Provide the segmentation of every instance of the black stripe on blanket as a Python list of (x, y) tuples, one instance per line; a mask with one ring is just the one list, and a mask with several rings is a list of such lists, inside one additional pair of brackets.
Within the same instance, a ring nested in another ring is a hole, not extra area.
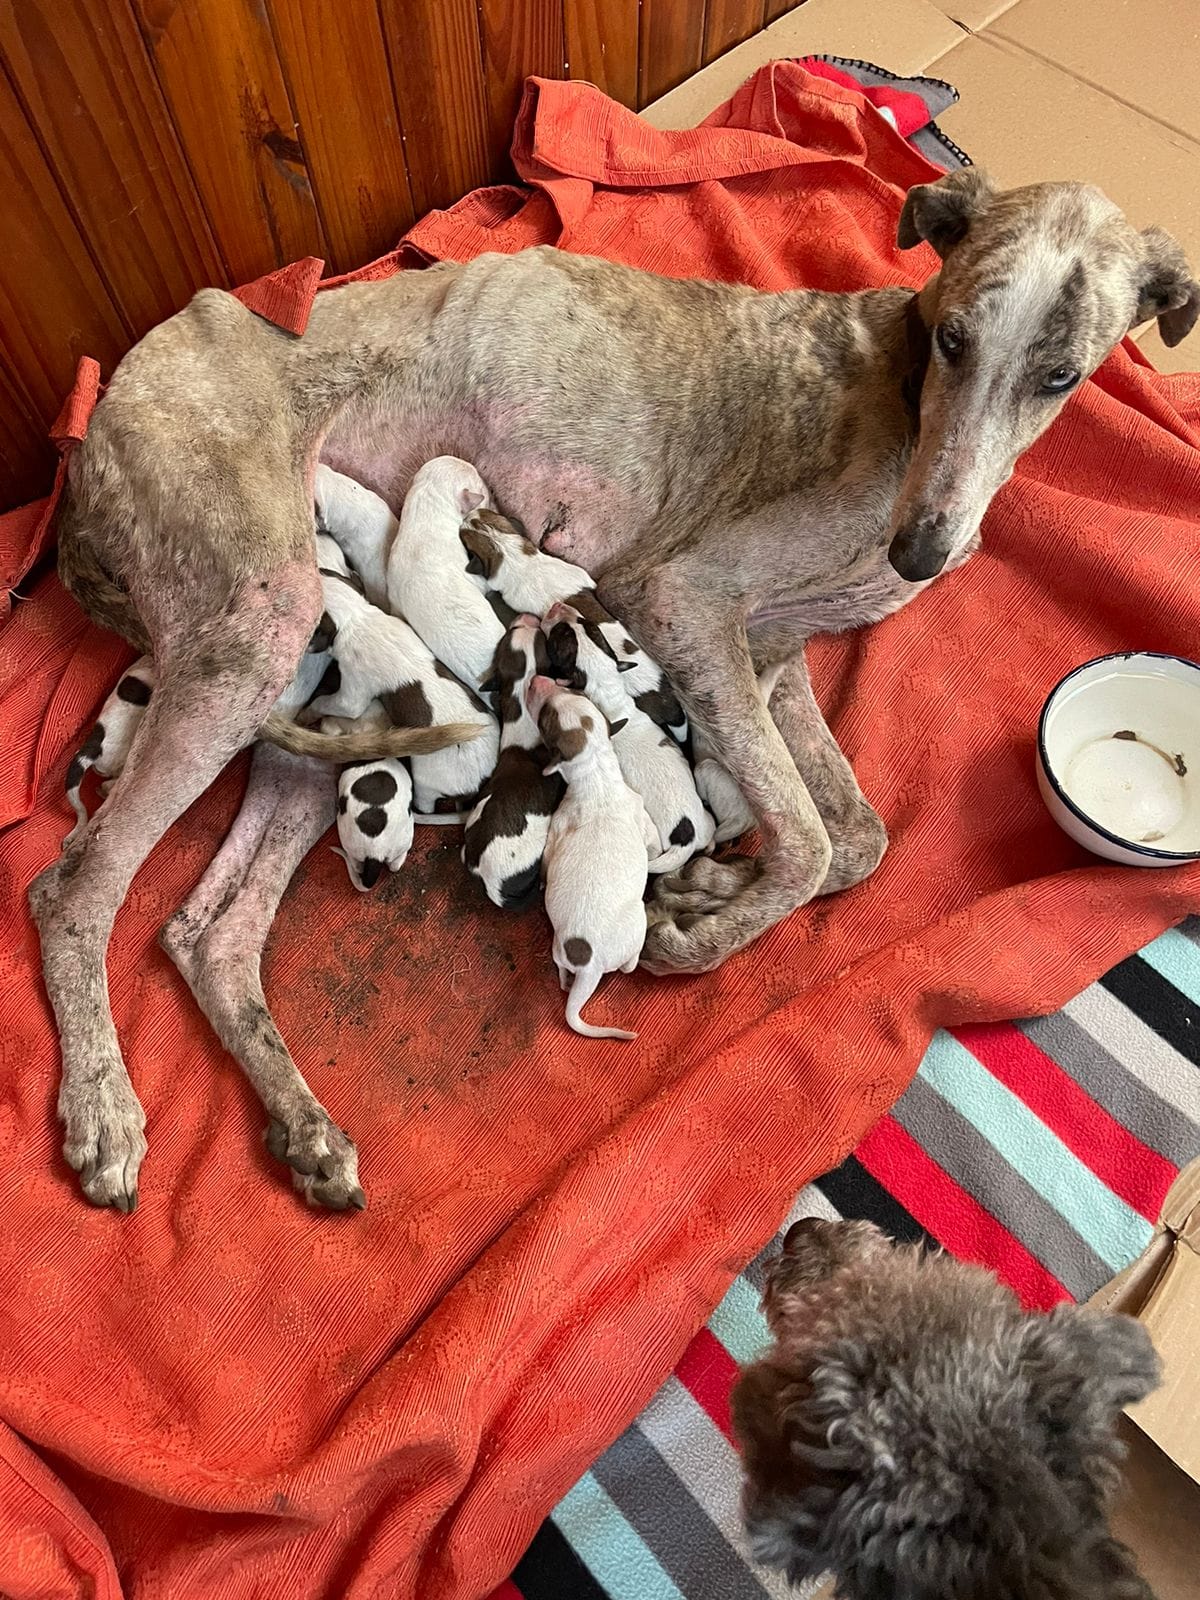
[(1200, 1009), (1141, 958), (1135, 955), (1124, 961), (1100, 979), (1101, 984), (1180, 1054), (1195, 1065), (1200, 1066)]
[(607, 1593), (596, 1580), (553, 1521), (547, 1519), (542, 1524), (525, 1554), (512, 1575), (512, 1580), (526, 1600), (609, 1600)]
[(894, 1239), (906, 1242), (933, 1244), (937, 1242), (877, 1181), (854, 1156), (850, 1156), (834, 1171), (816, 1180), (816, 1186), (844, 1218), (870, 1220)]

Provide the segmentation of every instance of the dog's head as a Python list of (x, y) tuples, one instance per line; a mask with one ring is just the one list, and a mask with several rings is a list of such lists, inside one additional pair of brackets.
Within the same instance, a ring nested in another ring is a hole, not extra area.
[(1047, 1315), (1025, 1314), (1010, 1293), (982, 1270), (891, 1244), (870, 1224), (803, 1221), (791, 1229), (770, 1273), (764, 1305), (776, 1346), (742, 1375), (734, 1394), (734, 1418), (746, 1465), (744, 1512), (754, 1556), (796, 1580), (831, 1569), (844, 1600), (1151, 1600), (1126, 1551), (1108, 1533), (1104, 1508), (1117, 1476), (1116, 1418), (1124, 1405), (1147, 1394), (1157, 1381), (1157, 1361), (1144, 1330), (1131, 1319), (1064, 1306)]
[(903, 249), (927, 241), (942, 258), (942, 268), (920, 294), (918, 337), (928, 342), (928, 362), (921, 391), (919, 441), (893, 514), (890, 560), (902, 577), (914, 582), (931, 578), (970, 546), (990, 498), (1011, 474), (1018, 456), (1050, 424), (1070, 395), (1130, 329), (1156, 316), (1165, 343), (1175, 346), (1200, 317), (1200, 290), (1177, 243), (1157, 227), (1138, 232), (1098, 189), (1079, 183), (1047, 183), (999, 193), (976, 168), (910, 190), (900, 219), (898, 242)]

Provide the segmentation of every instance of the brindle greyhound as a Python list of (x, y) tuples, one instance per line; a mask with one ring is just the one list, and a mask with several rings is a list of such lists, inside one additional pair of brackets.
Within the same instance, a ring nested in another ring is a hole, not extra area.
[[(759, 293), (739, 286), (670, 279), (546, 248), (347, 285), (318, 297), (303, 338), (283, 334), (222, 291), (205, 290), (123, 359), (73, 459), (60, 529), (62, 577), (91, 615), (154, 654), (159, 683), (123, 774), (83, 833), (30, 891), (62, 1047), (65, 1152), (93, 1203), (131, 1208), (144, 1149), (143, 1116), (120, 1054), (106, 993), (105, 954), (114, 915), (146, 853), (235, 753), (254, 740), (303, 651), (320, 612), (310, 489), (318, 455), (399, 505), (415, 468), (442, 452), (475, 462), (504, 510), (521, 518), (546, 547), (596, 574), (601, 598), (671, 675), (688, 712), (748, 796), (763, 837), (758, 861), (700, 859), (658, 886), (643, 961), (654, 973), (707, 971), (806, 900), (865, 879), (884, 853), (886, 832), (821, 718), (802, 651), (810, 635), (876, 622), (972, 553), (988, 501), (1077, 385), (1130, 328), (1156, 315), (1167, 344), (1183, 338), (1200, 314), (1200, 292), (1177, 245), (1157, 228), (1138, 233), (1095, 188), (1052, 183), (999, 194), (977, 170), (912, 190), (900, 218), (900, 246), (929, 241), (945, 264), (921, 291)], [(163, 940), (269, 1109), (268, 1147), (292, 1166), (308, 1199), (335, 1207), (361, 1203), (352, 1144), (308, 1091), (265, 1009), (255, 959), (288, 874), (329, 820), (329, 800), (310, 764), (263, 747), (236, 831)], [(273, 719), (263, 731), (292, 752), (344, 761), (348, 747)], [(756, 670), (786, 661), (768, 709), (756, 691)]]

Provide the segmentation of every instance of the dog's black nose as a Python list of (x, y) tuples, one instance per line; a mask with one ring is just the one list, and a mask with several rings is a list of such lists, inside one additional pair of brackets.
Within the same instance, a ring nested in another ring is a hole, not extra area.
[(892, 538), (888, 553), (889, 562), (899, 575), (907, 581), (913, 583), (930, 580), (940, 573), (947, 559), (948, 551), (944, 517), (939, 516), (900, 531)]

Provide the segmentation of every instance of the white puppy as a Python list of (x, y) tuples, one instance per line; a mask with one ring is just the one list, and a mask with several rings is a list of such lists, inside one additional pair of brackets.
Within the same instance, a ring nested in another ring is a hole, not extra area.
[[(698, 727), (692, 727), (695, 784), (699, 793), (716, 821), (715, 842), (722, 843), (739, 837), (757, 826), (756, 818), (738, 783), (716, 757), (714, 749)], [(785, 664), (778, 664), (764, 670), (758, 677), (759, 692), (764, 704), (769, 706), (770, 698)]]
[(337, 577), (323, 578), (325, 608), (335, 629), (331, 662), (310, 709), (317, 715), (360, 718), (377, 698), (395, 725), (415, 728), (444, 724), (457, 725), (462, 742), (411, 759), (416, 810), (432, 811), (440, 800), (472, 800), (494, 767), (498, 750), (498, 725), (477, 696), (444, 669), (409, 625), (375, 607)]
[(69, 765), (66, 776), (66, 795), (78, 819), (63, 841), (64, 849), (87, 824), (88, 814), (80, 793), (85, 774), (92, 766), (106, 781), (101, 785), (104, 795), (123, 769), (137, 729), (149, 703), (155, 680), (154, 658), (148, 655), (141, 657), (127, 669), (103, 704), (98, 718), (84, 743)]
[[(314, 479), (314, 500), (318, 530), (331, 536), (363, 581), (364, 592), (374, 605), (387, 606), (387, 561), (397, 528), (397, 518), (383, 499), (354, 480), (319, 462)], [(331, 564), (321, 559), (322, 567)]]
[(583, 1021), (580, 1012), (608, 971), (632, 972), (637, 965), (648, 925), (644, 903), (648, 848), (657, 843), (656, 832), (638, 795), (624, 782), (601, 715), (584, 697), (561, 690), (546, 677), (537, 676), (528, 687), (527, 701), (551, 758), (551, 770), (561, 772), (567, 790), (552, 818), (545, 853), (545, 906), (554, 930), (553, 955), (562, 988), (569, 991), (565, 1017), (573, 1030), (589, 1037), (632, 1039), (637, 1036), (624, 1030), (597, 1027)]
[(536, 722), (526, 702), (526, 692), (533, 677), (548, 670), (546, 642), (536, 616), (518, 616), (495, 652), (501, 725), (499, 759), (479, 801), (467, 819), (461, 858), (470, 873), (480, 879), (489, 900), (505, 909), (524, 906), (538, 889), (544, 850), (552, 816), (563, 793), (563, 780), (557, 772), (545, 772), (548, 759)]
[(676, 872), (691, 856), (712, 848), (715, 826), (701, 799), (683, 752), (628, 696), (617, 661), (595, 641), (575, 609), (561, 604), (552, 607), (544, 620), (552, 672), (573, 689), (586, 694), (609, 720), (613, 747), (626, 782), (640, 794), (660, 837), (659, 851), (648, 866), (651, 873)]
[(518, 522), (486, 508), (469, 516), (459, 535), (469, 555), (467, 570), (485, 589), (515, 611), (544, 616), (555, 603), (566, 603), (578, 611), (597, 642), (607, 644), (627, 673), (626, 688), (635, 704), (681, 743), (687, 739), (687, 718), (661, 668), (636, 644), (619, 621), (601, 605), (595, 594), (595, 582), (585, 569), (539, 551)]
[(387, 566), (388, 609), (405, 618), (438, 658), (464, 682), (477, 689), (492, 678), (495, 652), (506, 628), (466, 569), (466, 558), (458, 533), (466, 515), (488, 502), (488, 489), (471, 464), (449, 456), (436, 458), (419, 468), (406, 497)]

